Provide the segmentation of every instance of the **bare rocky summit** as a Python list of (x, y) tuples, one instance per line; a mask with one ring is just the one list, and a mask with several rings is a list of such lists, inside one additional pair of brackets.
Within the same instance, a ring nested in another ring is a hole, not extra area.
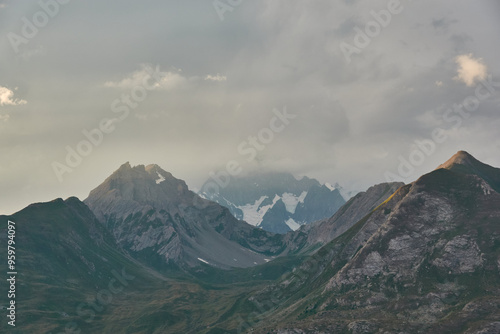
[(218, 268), (247, 267), (265, 263), (273, 256), (283, 252), (282, 240), (271, 233), (255, 228), (233, 217), (227, 209), (213, 202), (203, 199), (188, 189), (184, 181), (177, 179), (156, 165), (141, 165), (133, 167), (125, 163), (99, 186), (90, 192), (89, 197), (84, 201), (99, 219), (112, 233), (120, 246), (134, 257), (162, 270), (171, 265), (192, 267), (207, 264)]

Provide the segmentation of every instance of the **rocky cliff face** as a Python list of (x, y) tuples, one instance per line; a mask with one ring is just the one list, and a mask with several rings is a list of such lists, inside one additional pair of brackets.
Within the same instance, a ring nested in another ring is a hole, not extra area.
[(401, 188), (391, 197), (345, 233), (320, 250), (318, 256), (311, 258), (300, 268), (302, 274), (294, 291), (289, 288), (294, 277), (270, 288), (264, 294), (269, 295), (271, 291), (280, 291), (289, 295), (271, 318), (294, 322), (279, 331), (275, 326), (265, 327), (264, 333), (275, 327), (275, 333), (318, 333), (329, 332), (363, 333), (386, 332), (430, 333), (489, 332), (490, 328), (497, 328), (500, 315), (500, 269), (498, 260), (500, 255), (500, 195), (495, 189), (500, 170), (483, 164), (464, 152), (460, 152), (436, 170)]
[(269, 233), (253, 227), (234, 218), (227, 209), (213, 202), (205, 200), (189, 190), (184, 181), (177, 179), (156, 165), (131, 167), (127, 162), (89, 194), (89, 197), (84, 201), (100, 220), (112, 233), (121, 247), (135, 257), (158, 269), (168, 265), (187, 266), (191, 267), (206, 264), (221, 268), (236, 267), (246, 267), (264, 263), (272, 256), (279, 253), (284, 249), (281, 240)]

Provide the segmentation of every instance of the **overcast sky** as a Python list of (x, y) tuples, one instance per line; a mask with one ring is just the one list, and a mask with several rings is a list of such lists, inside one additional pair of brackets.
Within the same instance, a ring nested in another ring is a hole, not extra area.
[[(500, 43), (500, 4), (495, 0), (412, 1), (336, 0), (295, 1), (287, 0), (99, 1), (43, 1), (0, 0), (0, 213), (10, 214), (31, 203), (75, 195), (82, 198), (127, 160), (133, 165), (155, 163), (198, 189), (212, 171), (225, 170), (227, 162), (235, 160), (243, 173), (255, 168), (285, 170), (361, 191), (371, 185), (385, 181), (388, 174), (409, 182), (440, 165), (458, 150), (465, 150), (489, 165), (500, 166), (500, 83)], [(86, 156), (67, 158), (69, 149)], [(471, 112), (452, 108), (465, 103)], [(101, 127), (108, 132), (100, 136), (92, 129)], [(421, 154), (415, 141), (427, 143)], [(94, 135), (94, 144), (84, 134), (85, 129)], [(437, 132), (441, 142), (428, 143)], [(409, 162), (402, 168), (401, 158)], [(258, 138), (252, 144), (249, 135)]]

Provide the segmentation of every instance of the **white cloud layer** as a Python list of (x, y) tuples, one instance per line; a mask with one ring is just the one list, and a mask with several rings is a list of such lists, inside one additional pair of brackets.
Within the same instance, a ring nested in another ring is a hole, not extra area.
[(463, 82), (470, 87), (475, 85), (479, 81), (486, 79), (487, 75), (487, 67), (480, 58), (474, 58), (472, 54), (464, 54), (456, 57), (456, 62), (459, 66), (458, 70), (458, 74), (455, 78)]
[(205, 80), (212, 81), (222, 82), (223, 81), (227, 81), (227, 77), (219, 74), (219, 73), (214, 76), (212, 75), (207, 75), (205, 78)]
[(170, 90), (186, 86), (189, 80), (181, 74), (182, 70), (161, 72), (161, 79), (154, 78), (155, 69), (149, 65), (141, 65), (141, 69), (129, 74), (119, 81), (108, 81), (103, 84), (107, 87), (125, 89), (132, 89), (135, 87), (148, 85), (148, 87), (152, 85), (156, 90)]
[[(108, 81), (104, 83), (105, 87), (124, 89), (132, 89), (135, 87), (146, 86), (150, 89), (157, 90), (172, 90), (180, 88), (186, 88), (190, 85), (200, 81), (202, 78), (198, 76), (187, 77), (182, 74), (182, 70), (178, 69), (164, 72), (148, 64), (142, 64), (140, 69), (127, 75), (123, 79), (116, 81)], [(215, 75), (206, 75), (202, 80), (216, 82), (223, 82), (227, 80), (227, 77), (218, 73)]]

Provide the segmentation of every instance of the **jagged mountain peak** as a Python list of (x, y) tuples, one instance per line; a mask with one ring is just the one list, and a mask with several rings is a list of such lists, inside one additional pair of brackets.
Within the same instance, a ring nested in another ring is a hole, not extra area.
[(151, 185), (163, 183), (165, 181), (177, 183), (182, 185), (182, 187), (187, 189), (187, 186), (184, 181), (181, 180), (174, 177), (171, 173), (166, 171), (156, 164), (150, 164), (146, 166), (141, 164), (136, 166), (131, 166), (129, 162), (127, 162), (119, 167), (103, 184), (107, 181), (112, 179), (117, 180), (129, 181), (132, 179), (138, 180), (143, 179), (141, 180), (156, 181)]
[(138, 177), (142, 174), (144, 177), (147, 174), (152, 176), (158, 178), (158, 173), (165, 177), (169, 179), (175, 179), (171, 173), (166, 171), (156, 164), (152, 164), (146, 165), (140, 164), (135, 166), (131, 166), (130, 162), (126, 162), (119, 167), (110, 177), (114, 177), (115, 178), (128, 176)]
[(132, 212), (147, 210), (151, 207), (167, 210), (177, 206), (182, 203), (189, 205), (192, 204), (194, 193), (191, 192), (184, 181), (174, 177), (171, 173), (167, 172), (157, 165), (153, 164), (147, 166), (139, 165), (132, 167), (128, 162), (122, 165), (103, 182), (97, 187), (91, 191), (85, 203), (93, 208), (94, 212), (99, 219), (112, 213), (123, 215), (125, 217)]
[(159, 165), (155, 164), (150, 164), (146, 166), (145, 169), (148, 173), (155, 172), (159, 172), (157, 171), (164, 172), (170, 174), (162, 169)]
[(491, 166), (483, 163), (475, 158), (470, 154), (465, 151), (459, 151), (454, 155), (447, 161), (439, 166), (437, 170), (441, 169), (445, 169), (454, 172), (471, 175), (474, 175), (482, 179), (490, 185), (495, 191), (500, 193), (500, 169)]
[(132, 165), (131, 167), (130, 162), (126, 161), (128, 162), (126, 162), (120, 166), (118, 170), (123, 170), (132, 169)]
[(457, 153), (452, 156), (449, 160), (439, 166), (438, 167), (437, 169), (443, 168), (447, 169), (451, 169), (453, 166), (457, 165), (468, 166), (472, 166), (476, 164), (483, 164), (476, 159), (472, 156), (472, 155), (465, 151), (458, 151)]

